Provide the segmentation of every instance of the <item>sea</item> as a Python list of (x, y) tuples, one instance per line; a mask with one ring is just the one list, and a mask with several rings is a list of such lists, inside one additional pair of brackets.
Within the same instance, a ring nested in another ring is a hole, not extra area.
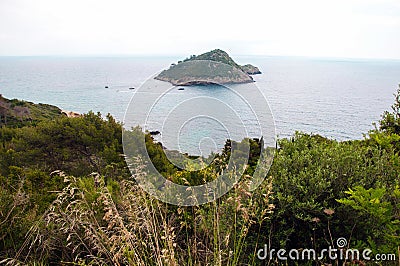
[[(394, 95), (400, 83), (400, 60), (351, 59), (263, 56), (232, 56), (240, 64), (252, 63), (261, 70), (263, 74), (253, 75), (257, 89), (245, 91), (250, 102), (259, 96), (260, 91), (269, 105), (265, 110), (273, 116), (276, 138), (286, 138), (293, 136), (296, 131), (320, 135), (340, 141), (362, 139), (380, 118), (384, 111), (389, 110), (394, 101)], [(55, 105), (64, 110), (85, 113), (89, 111), (100, 112), (105, 116), (108, 112), (123, 123), (129, 105), (140, 106), (141, 102), (135, 101), (135, 93), (144, 93), (141, 99), (146, 99), (146, 92), (143, 88), (153, 76), (183, 58), (178, 56), (161, 57), (141, 56), (104, 56), (102, 57), (0, 57), (0, 93), (5, 97)], [(215, 111), (220, 117), (209, 124), (202, 115), (202, 110), (210, 110), (208, 103), (193, 104), (191, 110), (194, 117), (197, 111), (199, 120), (180, 120), (178, 114), (187, 115), (187, 111), (173, 112), (180, 103), (190, 99), (209, 98), (221, 101), (235, 112), (247, 116), (245, 108), (240, 108), (246, 102), (235, 96), (230, 88), (219, 88), (203, 86), (186, 87), (182, 89), (171, 87), (170, 92), (153, 106), (153, 116), (161, 120), (141, 126), (150, 131), (160, 131), (159, 140), (163, 135), (163, 127), (169, 114), (173, 113), (177, 118), (168, 120), (170, 128), (181, 129), (173, 142), (168, 138), (163, 141), (184, 152), (196, 154), (207, 152), (199, 149), (199, 142), (205, 141), (207, 150), (218, 150), (223, 146), (225, 135), (219, 137), (230, 125), (223, 125), (225, 110), (216, 108)], [(253, 137), (260, 137), (255, 132)]]

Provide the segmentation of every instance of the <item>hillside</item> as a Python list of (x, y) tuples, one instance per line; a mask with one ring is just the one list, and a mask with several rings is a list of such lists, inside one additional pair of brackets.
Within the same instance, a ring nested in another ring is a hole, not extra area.
[(246, 83), (255, 82), (250, 75), (262, 73), (258, 68), (249, 64), (242, 66), (238, 65), (224, 50), (216, 49), (197, 56), (193, 55), (186, 59), (175, 64), (172, 64), (170, 68), (161, 72), (155, 79), (169, 82), (175, 85), (182, 85), (180, 86), (199, 84), (225, 84)]
[(47, 119), (53, 119), (62, 116), (62, 111), (58, 107), (46, 104), (35, 104), (31, 102), (23, 101), (15, 99), (10, 100), (0, 95), (0, 126), (6, 125), (10, 127), (17, 127)]
[[(92, 112), (73, 118), (60, 115), (60, 109), (53, 106), (40, 105), (1, 98), (2, 110), (12, 113), (20, 110), (14, 106), (26, 107), (32, 118), (44, 118), (38, 123), (28, 123), (17, 128), (8, 125), (0, 127), (0, 265), (232, 265), (275, 265), (271, 259), (253, 255), (264, 252), (264, 245), (296, 251), (303, 247), (307, 252), (292, 253), (298, 258), (304, 254), (306, 259), (298, 259), (298, 265), (356, 265), (397, 265), (400, 225), (400, 87), (390, 112), (385, 112), (376, 128), (365, 135), (365, 139), (341, 142), (322, 137), (298, 132), (288, 139), (279, 140), (273, 163), (267, 177), (256, 190), (250, 191), (251, 179), (257, 168), (261, 149), (258, 141), (245, 139), (240, 144), (227, 140), (220, 153), (214, 154), (214, 160), (206, 167), (196, 171), (193, 161), (188, 160), (182, 169), (171, 163), (162, 146), (138, 126), (127, 131), (109, 114), (105, 118)], [(238, 183), (222, 197), (212, 202), (190, 207), (167, 204), (146, 193), (134, 179), (154, 180), (154, 176), (148, 173), (140, 159), (136, 160), (135, 177), (125, 163), (124, 142), (130, 140), (129, 150), (141, 150), (140, 142), (145, 141), (148, 158), (159, 173), (173, 183), (188, 186), (196, 186), (214, 181), (227, 171), (233, 149), (249, 145), (248, 164)], [(323, 251), (338, 246), (338, 239), (348, 241), (348, 246), (337, 250), (350, 256), (371, 249), (370, 258), (374, 259), (374, 254), (386, 254), (388, 259), (384, 264), (365, 258), (349, 259), (348, 263), (325, 256)], [(320, 259), (315, 263), (308, 252), (312, 246), (322, 250)], [(61, 118), (45, 119), (46, 113)]]

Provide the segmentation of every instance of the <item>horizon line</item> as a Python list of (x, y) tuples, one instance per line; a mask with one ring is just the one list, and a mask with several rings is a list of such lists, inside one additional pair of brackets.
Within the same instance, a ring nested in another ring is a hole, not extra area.
[[(164, 54), (166, 53), (158, 54), (147, 54), (142, 54), (44, 54), (22, 55), (0, 55), (1, 58), (24, 57), (37, 57), (72, 58), (76, 57), (85, 58), (98, 58), (105, 57), (109, 58), (132, 57), (159, 58), (180, 57), (191, 56), (186, 54)], [(378, 57), (360, 57), (338, 56), (310, 55), (283, 55), (261, 54), (237, 54), (233, 53), (229, 55), (232, 57), (270, 57), (293, 58), (308, 58), (313, 59), (348, 60), (373, 60), (380, 61), (378, 60), (393, 61), (400, 61), (400, 58)]]

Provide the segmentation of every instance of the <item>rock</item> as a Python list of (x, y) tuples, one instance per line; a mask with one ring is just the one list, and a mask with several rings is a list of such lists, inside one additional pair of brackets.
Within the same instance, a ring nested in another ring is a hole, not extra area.
[(246, 64), (246, 65), (241, 66), (241, 69), (245, 72), (250, 75), (261, 74), (261, 71), (257, 68), (259, 67), (256, 67), (250, 64)]
[(76, 112), (62, 110), (61, 112), (68, 117), (72, 118), (81, 117), (82, 115)]

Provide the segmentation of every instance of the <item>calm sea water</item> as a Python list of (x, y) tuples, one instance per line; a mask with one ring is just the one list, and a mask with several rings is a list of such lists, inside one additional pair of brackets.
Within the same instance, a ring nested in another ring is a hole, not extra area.
[[(393, 96), (400, 82), (400, 61), (366, 60), (344, 60), (279, 57), (234, 57), (240, 64), (251, 63), (259, 67), (263, 74), (254, 76), (257, 85), (267, 98), (275, 119), (277, 135), (281, 138), (291, 136), (297, 130), (309, 133), (315, 133), (340, 140), (359, 139), (372, 128), (372, 123), (377, 122), (384, 111), (389, 109), (394, 100)], [(121, 121), (130, 100), (135, 91), (129, 88), (137, 88), (151, 76), (180, 59), (176, 57), (104, 57), (100, 58), (44, 57), (0, 57), (0, 93), (9, 98), (15, 98), (56, 105), (63, 109), (84, 113), (91, 110), (105, 114), (110, 113)], [(178, 93), (225, 98), (224, 92), (200, 88), (184, 89)], [(211, 123), (209, 129), (200, 121), (197, 128), (215, 135)], [(166, 98), (159, 108), (164, 109), (172, 103)], [(191, 127), (196, 128), (195, 124)]]

